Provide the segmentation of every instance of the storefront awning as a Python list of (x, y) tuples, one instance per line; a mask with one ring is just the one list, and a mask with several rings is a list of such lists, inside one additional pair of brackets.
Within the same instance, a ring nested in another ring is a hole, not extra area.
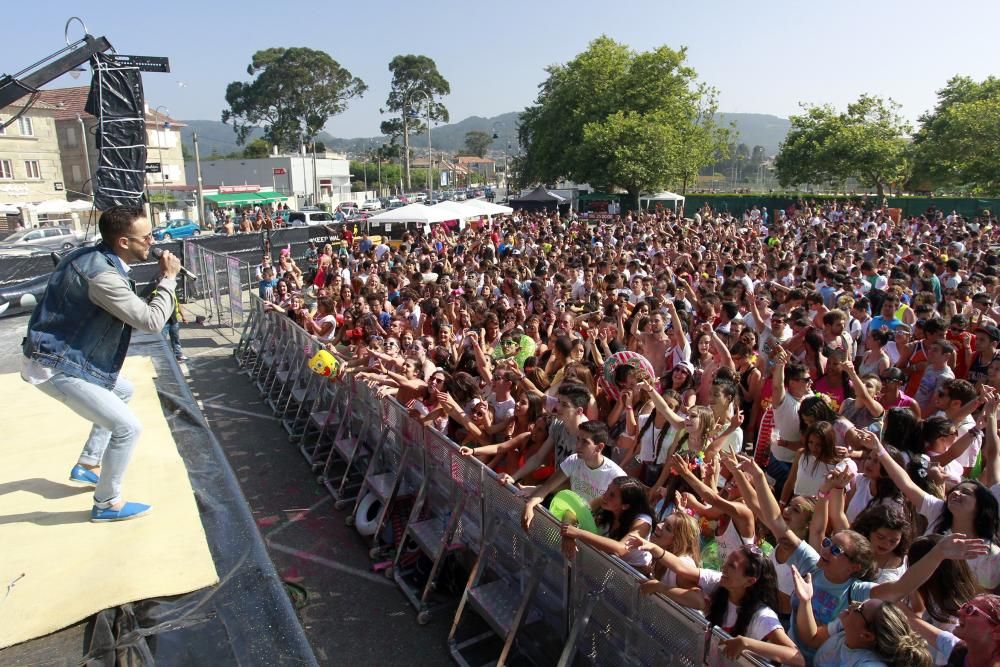
[(272, 191), (259, 191), (257, 192), (215, 194), (204, 195), (206, 200), (220, 206), (254, 204), (284, 201), (288, 196)]

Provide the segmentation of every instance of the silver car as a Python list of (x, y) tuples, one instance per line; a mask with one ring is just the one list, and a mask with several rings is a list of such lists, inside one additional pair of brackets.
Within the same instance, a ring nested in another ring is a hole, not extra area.
[(52, 250), (73, 248), (79, 245), (81, 240), (73, 229), (66, 227), (52, 227), (48, 228), (34, 228), (17, 231), (0, 241), (0, 249), (14, 249), (32, 247), (42, 250)]

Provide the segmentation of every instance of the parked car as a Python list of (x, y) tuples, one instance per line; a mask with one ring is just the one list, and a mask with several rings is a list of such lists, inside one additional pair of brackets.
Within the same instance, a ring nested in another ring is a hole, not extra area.
[(455, 201), (465, 201), (467, 198), (466, 193), (460, 191), (455, 193), (454, 198)]
[(427, 198), (427, 194), (423, 193), (418, 193), (411, 196), (411, 197), (414, 202), (421, 203), (426, 202)]
[(201, 235), (201, 230), (199, 224), (193, 220), (187, 219), (178, 219), (170, 221), (167, 225), (159, 226), (153, 229), (152, 234), (155, 240), (160, 241), (168, 241), (176, 239), (181, 239)]
[(319, 210), (302, 210), (300, 211), (292, 211), (289, 216), (288, 223), (289, 226), (298, 226), (302, 223), (310, 226), (315, 225), (334, 223), (336, 220), (333, 214)]
[(368, 211), (381, 210), (383, 206), (382, 202), (378, 198), (374, 199), (369, 199), (363, 202), (359, 210)]
[(12, 249), (34, 247), (41, 251), (49, 250), (74, 248), (80, 245), (81, 239), (74, 230), (68, 227), (52, 227), (48, 228), (34, 228), (17, 231), (0, 241), (0, 248)]
[(406, 204), (398, 199), (395, 199), (390, 202), (389, 208), (390, 210), (406, 206)]
[(337, 211), (342, 213), (344, 216), (349, 217), (357, 214), (360, 208), (353, 202), (343, 202), (337, 207)]

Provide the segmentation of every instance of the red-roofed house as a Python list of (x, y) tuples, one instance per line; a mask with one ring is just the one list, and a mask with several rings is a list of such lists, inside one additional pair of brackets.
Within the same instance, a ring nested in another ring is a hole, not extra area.
[[(96, 170), (97, 161), (96, 136), (97, 119), (84, 110), (89, 92), (89, 86), (42, 90), (38, 101), (53, 108), (63, 172), (69, 199), (81, 198), (81, 193), (92, 194), (92, 189), (88, 181)], [(147, 163), (161, 163), (161, 173), (147, 174), (146, 181), (151, 190), (168, 189), (172, 186), (186, 185), (184, 162), (179, 129), (183, 124), (149, 108), (146, 104)], [(90, 164), (89, 171), (86, 164), (88, 155)], [(86, 144), (81, 140), (86, 134)]]

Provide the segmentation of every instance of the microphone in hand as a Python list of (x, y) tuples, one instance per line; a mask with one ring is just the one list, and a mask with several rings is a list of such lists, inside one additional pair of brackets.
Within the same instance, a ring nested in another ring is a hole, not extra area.
[(162, 248), (154, 246), (150, 252), (159, 262), (165, 273), (169, 277), (174, 277), (179, 273), (192, 280), (196, 280), (199, 278), (180, 264), (180, 260), (176, 256), (164, 251)]

